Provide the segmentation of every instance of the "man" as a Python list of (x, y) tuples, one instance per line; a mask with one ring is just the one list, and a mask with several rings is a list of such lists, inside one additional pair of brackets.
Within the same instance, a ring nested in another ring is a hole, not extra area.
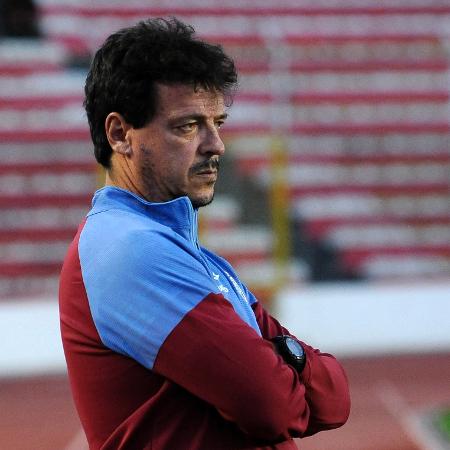
[(95, 56), (85, 86), (85, 105), (97, 159), (106, 169), (106, 186), (95, 194), (92, 207), (69, 250), (61, 273), (60, 296), (61, 329), (73, 395), (91, 449), (205, 449), (297, 449), (293, 439), (342, 425), (349, 415), (349, 396), (346, 377), (337, 361), (331, 355), (323, 354), (295, 338), (265, 311), (226, 261), (199, 245), (197, 234), (197, 210), (212, 201), (219, 163), (224, 147), (219, 134), (237, 78), (233, 62), (219, 47), (195, 39), (193, 29), (174, 19), (145, 21), (110, 36)]

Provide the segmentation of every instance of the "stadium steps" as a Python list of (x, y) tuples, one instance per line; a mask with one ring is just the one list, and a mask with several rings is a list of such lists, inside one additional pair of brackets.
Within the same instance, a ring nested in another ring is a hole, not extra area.
[[(366, 36), (290, 36), (284, 54), (279, 40), (273, 45), (281, 54), (275, 58), (269, 54), (257, 53), (258, 61), (249, 63), (244, 59), (258, 42), (246, 43), (239, 39), (230, 42), (229, 47), (243, 59), (244, 74), (240, 101), (245, 103), (238, 120), (248, 117), (252, 120), (248, 136), (234, 136), (231, 147), (242, 174), (253, 177), (266, 187), (270, 186), (273, 172), (270, 137), (255, 136), (266, 128), (278, 128), (288, 153), (284, 177), (289, 187), (293, 216), (299, 220), (311, 239), (324, 241), (338, 249), (343, 265), (352, 271), (373, 279), (389, 279), (397, 277), (447, 276), (450, 265), (448, 248), (450, 192), (449, 130), (448, 59), (445, 40), (436, 35), (372, 35)], [(273, 93), (277, 80), (283, 86), (291, 83), (302, 88), (298, 92), (282, 88)]]
[(71, 56), (66, 48), (46, 40), (32, 40), (10, 39), (0, 43), (0, 159), (0, 297), (9, 297), (49, 294), (54, 295), (57, 290), (58, 277), (63, 257), (81, 219), (89, 208), (92, 192), (97, 186), (97, 170), (91, 156), (91, 145), (82, 107), (82, 82), (84, 75), (78, 71), (67, 71), (65, 65)]
[[(55, 192), (38, 195), (26, 194), (30, 191), (20, 184), (21, 193), (13, 195), (0, 195), (0, 253), (1, 257), (0, 272), (0, 297), (11, 297), (33, 295), (54, 294), (57, 290), (57, 284), (62, 261), (69, 243), (73, 238), (80, 220), (88, 212), (91, 196), (87, 194), (77, 194), (73, 195), (57, 193), (66, 186), (53, 178), (51, 186), (44, 176), (40, 175), (36, 182), (40, 186), (45, 186), (45, 190), (50, 190), (52, 185)], [(0, 182), (6, 181), (4, 175), (0, 175)]]
[[(449, 187), (442, 172), (448, 165), (450, 127), (448, 119), (448, 58), (445, 37), (449, 30), (450, 6), (444, 2), (408, 2), (394, 0), (381, 6), (368, 1), (318, 4), (295, 0), (280, 0), (275, 7), (272, 2), (208, 2), (208, 7), (188, 8), (183, 1), (174, 1), (166, 8), (155, 8), (140, 0), (131, 0), (125, 4), (94, 4), (86, 0), (74, 4), (68, 0), (39, 0), (46, 52), (19, 50), (0, 46), (1, 63), (0, 100), (0, 183), (7, 188), (0, 196), (1, 221), (0, 246), (9, 257), (0, 268), (0, 293), (41, 289), (54, 288), (61, 247), (88, 208), (97, 174), (91, 167), (91, 144), (81, 103), (85, 71), (62, 69), (69, 52), (83, 53), (93, 51), (109, 33), (147, 16), (176, 15), (193, 24), (202, 35), (221, 43), (234, 55), (241, 71), (240, 92), (224, 131), (230, 150), (242, 171), (266, 187), (271, 183), (268, 168), (271, 140), (274, 130), (280, 130), (289, 153), (289, 169), (285, 177), (290, 184), (292, 215), (306, 221), (309, 230), (339, 247), (339, 236), (348, 232), (354, 239), (341, 244), (344, 263), (375, 279), (403, 276), (449, 274), (447, 246), (439, 244), (443, 251), (427, 252), (419, 244), (389, 252), (382, 246), (361, 246), (363, 232), (371, 226), (401, 230), (401, 224), (419, 230), (439, 224), (448, 227)], [(202, 242), (231, 259), (245, 275), (264, 284), (275, 271), (270, 259), (273, 242), (267, 229), (252, 234), (239, 224), (239, 208), (227, 199), (221, 205), (227, 215), (209, 208), (220, 204), (219, 198), (204, 212)], [(23, 255), (41, 254), (41, 261), (13, 259), (15, 248)], [(304, 277), (305, 269), (292, 270), (296, 277)], [(427, 178), (430, 169), (439, 179)], [(420, 179), (407, 178), (416, 173)], [(34, 275), (29, 282), (26, 272)]]
[[(153, 7), (141, 1), (132, 1), (125, 5), (60, 2), (40, 0), (43, 30), (53, 42), (73, 50), (91, 51), (112, 31), (147, 16), (176, 15), (194, 24), (200, 33), (223, 44), (234, 57), (241, 72), (241, 92), (226, 129), (243, 173), (253, 176), (267, 186), (270, 182), (267, 147), (259, 152), (261, 135), (269, 135), (277, 126), (285, 133), (290, 155), (286, 178), (290, 187), (293, 214), (301, 217), (318, 238), (340, 242), (338, 237), (343, 230), (353, 230), (354, 238), (362, 248), (352, 250), (350, 241), (345, 258), (368, 273), (363, 263), (383, 256), (381, 247), (362, 258), (351, 257), (357, 252), (364, 253), (364, 245), (356, 237), (370, 226), (367, 221), (381, 220), (381, 228), (395, 224), (400, 220), (410, 220), (406, 227), (416, 229), (413, 221), (434, 220), (448, 213), (448, 181), (445, 176), (448, 165), (448, 156), (444, 149), (449, 147), (448, 102), (448, 65), (447, 48), (441, 36), (448, 34), (450, 7), (444, 2), (404, 2), (399, 0), (380, 5), (365, 1), (313, 5), (300, 1), (258, 2), (258, 6), (234, 2), (210, 2), (200, 9), (176, 1), (166, 8)], [(64, 132), (48, 129), (35, 130), (32, 126), (21, 135), (24, 141), (61, 139)], [(227, 237), (227, 248), (222, 249), (231, 259), (238, 258), (243, 248), (238, 238)], [(224, 216), (210, 217), (209, 229), (233, 230), (233, 225)], [(68, 101), (46, 115), (58, 124), (62, 107), (69, 114), (77, 114)], [(70, 133), (74, 140), (84, 139), (83, 131), (72, 128)], [(323, 220), (343, 222), (340, 229), (336, 224), (324, 231)], [(0, 130), (0, 136), (9, 141), (14, 133)], [(325, 158), (317, 162), (310, 158), (318, 153)], [(242, 135), (253, 134), (244, 145)], [(359, 218), (367, 223), (351, 223)], [(24, 113), (20, 122), (28, 123)], [(262, 257), (255, 251), (252, 259)]]
[(369, 33), (376, 35), (434, 35), (448, 24), (450, 7), (446, 1), (437, 2), (430, 0), (419, 3), (399, 1), (384, 2), (380, 4), (366, 1), (357, 2), (345, 1), (329, 3), (314, 3), (294, 0), (273, 2), (265, 1), (257, 4), (235, 0), (229, 2), (211, 1), (200, 6), (196, 3), (188, 4), (179, 0), (157, 6), (150, 5), (142, 0), (127, 2), (127, 4), (107, 3), (93, 4), (87, 1), (80, 1), (75, 5), (69, 1), (38, 0), (42, 17), (41, 27), (46, 35), (55, 40), (74, 47), (93, 49), (109, 34), (119, 28), (146, 17), (156, 17), (174, 15), (192, 24), (203, 34), (220, 42), (224, 36), (242, 37), (261, 36), (265, 40), (276, 40), (286, 36), (294, 37), (314, 35), (319, 31), (326, 35), (350, 35), (363, 36)]
[(261, 227), (241, 225), (230, 230), (223, 230), (220, 234), (220, 239), (217, 239), (216, 230), (210, 230), (204, 233), (202, 240), (207, 247), (223, 256), (233, 265), (238, 263), (243, 260), (251, 262), (255, 262), (264, 260), (270, 257), (272, 252), (272, 236), (270, 230), (263, 226)]
[[(327, 241), (341, 252), (345, 265), (351, 269), (363, 271), (364, 275), (376, 279), (407, 275), (407, 267), (411, 276), (419, 276), (413, 265), (414, 256), (419, 266), (424, 268), (423, 275), (429, 275), (433, 266), (435, 274), (445, 275), (449, 265), (448, 242), (450, 226), (450, 163), (448, 154), (435, 152), (429, 158), (425, 154), (401, 156), (395, 155), (382, 158), (378, 155), (363, 162), (364, 157), (329, 155), (321, 158), (314, 154), (291, 155), (285, 175), (290, 188), (292, 215), (302, 223), (311, 239)], [(262, 184), (269, 186), (271, 177), (268, 158), (259, 156), (242, 165), (243, 172), (260, 180)], [(390, 234), (390, 246), (375, 246), (374, 242), (376, 235), (385, 237), (388, 229)], [(403, 243), (404, 249), (395, 253), (391, 251), (405, 236), (413, 234), (414, 238)], [(390, 272), (386, 269), (391, 259), (393, 263)], [(405, 256), (405, 266), (401, 265), (401, 256)], [(385, 265), (374, 263), (382, 259)], [(425, 255), (428, 261), (425, 269)]]
[(40, 73), (57, 72), (61, 70), (61, 66), (66, 62), (69, 56), (69, 52), (64, 45), (46, 40), (35, 39), (15, 38), (7, 38), (3, 37), (0, 41), (0, 73), (4, 76), (21, 76), (28, 75), (32, 73)]

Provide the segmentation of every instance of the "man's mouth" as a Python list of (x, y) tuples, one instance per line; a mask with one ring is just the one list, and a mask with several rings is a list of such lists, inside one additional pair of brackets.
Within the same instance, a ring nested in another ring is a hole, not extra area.
[(204, 175), (217, 174), (217, 170), (213, 169), (207, 169), (203, 170), (196, 172), (196, 175)]
[(206, 170), (195, 173), (195, 177), (197, 177), (203, 181), (209, 183), (215, 182), (217, 179), (217, 171), (215, 170)]
[(217, 160), (211, 160), (201, 163), (200, 163), (191, 168), (192, 173), (195, 175), (216, 176), (218, 172), (219, 166), (219, 161)]

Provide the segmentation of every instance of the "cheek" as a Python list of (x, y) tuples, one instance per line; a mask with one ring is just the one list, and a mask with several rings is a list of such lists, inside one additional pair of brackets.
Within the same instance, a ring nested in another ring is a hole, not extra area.
[(173, 152), (169, 158), (168, 163), (171, 167), (173, 171), (177, 173), (181, 176), (183, 175), (188, 176), (190, 168), (194, 165), (195, 160), (194, 159), (189, 152), (184, 152), (180, 149), (181, 150), (177, 152)]
[(178, 184), (183, 183), (188, 181), (189, 177), (189, 170), (191, 166), (189, 162), (181, 158), (172, 157), (172, 158), (165, 161), (161, 168), (165, 172), (165, 176), (172, 180), (173, 183)]
[(150, 151), (152, 153), (151, 158), (163, 177), (179, 183), (189, 178), (189, 169), (194, 165), (196, 156), (195, 143), (191, 142), (179, 142), (179, 139), (165, 139), (163, 142), (159, 141), (153, 144)]

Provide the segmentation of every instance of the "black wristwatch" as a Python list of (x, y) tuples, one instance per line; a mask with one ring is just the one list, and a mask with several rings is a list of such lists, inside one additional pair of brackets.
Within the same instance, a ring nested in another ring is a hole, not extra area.
[(295, 368), (298, 373), (302, 372), (305, 366), (306, 362), (306, 355), (302, 346), (297, 340), (288, 335), (281, 335), (275, 337), (271, 339), (277, 351), (287, 364), (288, 364)]

